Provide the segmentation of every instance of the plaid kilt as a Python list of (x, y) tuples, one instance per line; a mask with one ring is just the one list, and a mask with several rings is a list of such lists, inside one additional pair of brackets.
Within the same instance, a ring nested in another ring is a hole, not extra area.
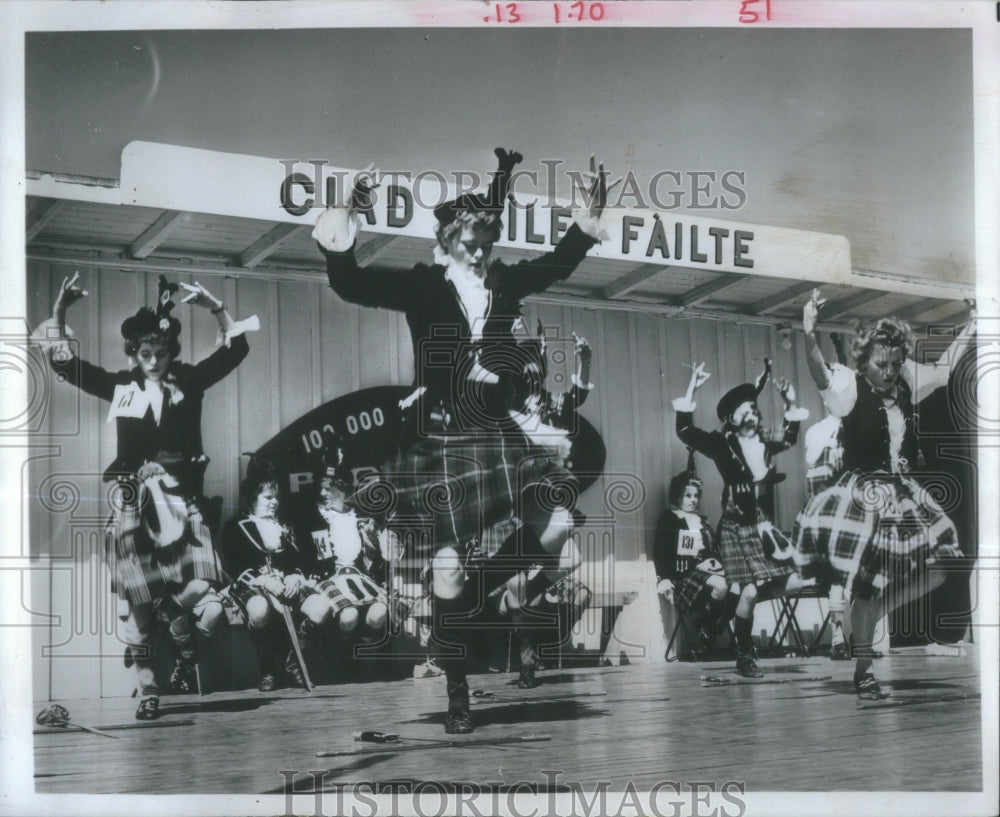
[(714, 574), (698, 568), (691, 569), (675, 583), (674, 592), (674, 603), (682, 613), (687, 614), (700, 611), (711, 592), (708, 586), (708, 580)]
[[(247, 612), (247, 605), (252, 597), (259, 596), (266, 599), (273, 609), (275, 599), (262, 588), (251, 584), (241, 576), (235, 579), (225, 590), (225, 595), (234, 602), (241, 612), (245, 622), (249, 623), (249, 616)], [(297, 612), (305, 600), (310, 596), (319, 592), (316, 588), (308, 584), (303, 584), (297, 593), (290, 599), (278, 599), (277, 601), (288, 604), (290, 610)], [(253, 571), (253, 576), (259, 575), (260, 571)]]
[[(719, 525), (719, 546), (727, 582), (738, 584), (742, 587), (748, 584), (762, 585), (774, 579), (780, 579), (795, 572), (787, 563), (779, 563), (767, 557), (756, 522), (749, 524), (740, 522), (735, 509), (732, 506), (724, 512)], [(758, 511), (758, 521), (764, 521), (764, 515)]]
[(926, 559), (933, 555), (939, 558), (959, 555), (956, 529), (935, 500), (912, 478), (900, 475), (848, 473), (842, 475), (836, 483), (810, 500), (797, 518), (793, 535), (796, 546), (796, 561), (805, 577), (816, 576), (845, 587), (853, 597), (870, 598), (882, 592), (888, 585), (902, 581), (917, 571), (925, 570)]
[(459, 548), (492, 526), (518, 515), (522, 493), (529, 486), (540, 487), (537, 499), (554, 507), (574, 500), (569, 472), (555, 464), (549, 453), (533, 445), (519, 432), (428, 435), (403, 448), (387, 463), (377, 483), (367, 489), (367, 494), (394, 509), (393, 530), (410, 529), (414, 535), (401, 535), (413, 556), (428, 557), (445, 545)]
[(151, 604), (168, 593), (178, 591), (193, 579), (203, 579), (217, 587), (222, 581), (221, 566), (212, 544), (210, 531), (199, 513), (190, 517), (184, 537), (177, 544), (164, 548), (157, 548), (143, 528), (140, 507), (137, 503), (121, 501), (115, 509), (109, 521), (106, 533), (106, 552), (111, 566), (113, 591), (133, 605)]

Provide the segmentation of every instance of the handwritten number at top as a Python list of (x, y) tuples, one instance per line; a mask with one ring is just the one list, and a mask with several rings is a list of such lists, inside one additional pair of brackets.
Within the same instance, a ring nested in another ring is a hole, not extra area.
[[(758, 23), (761, 19), (768, 21), (772, 20), (771, 13), (771, 0), (741, 0), (739, 12), (739, 22), (746, 24)], [(763, 16), (760, 8), (754, 8), (763, 2)]]
[(605, 10), (602, 2), (587, 3), (579, 0), (568, 5), (561, 3), (553, 3), (555, 23), (561, 23), (571, 21), (581, 22), (586, 20), (597, 22), (604, 18)]

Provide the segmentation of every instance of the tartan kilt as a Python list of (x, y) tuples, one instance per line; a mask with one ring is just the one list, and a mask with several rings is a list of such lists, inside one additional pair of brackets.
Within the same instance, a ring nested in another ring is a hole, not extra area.
[(200, 513), (189, 517), (184, 537), (177, 543), (167, 548), (157, 548), (143, 527), (140, 506), (134, 502), (120, 501), (113, 512), (106, 531), (106, 553), (111, 565), (112, 591), (125, 598), (133, 606), (153, 603), (170, 592), (178, 591), (193, 579), (204, 579), (214, 586), (221, 584), (222, 578), (220, 563), (212, 545), (211, 534)]
[(795, 571), (786, 563), (780, 563), (771, 559), (766, 555), (757, 524), (766, 517), (758, 510), (758, 521), (751, 523), (744, 523), (739, 520), (736, 511), (731, 507), (724, 512), (719, 525), (719, 549), (724, 567), (727, 582), (738, 584), (742, 587), (748, 584), (762, 585), (774, 579), (779, 579), (791, 574)]
[[(267, 600), (273, 611), (275, 599), (261, 587), (249, 584), (241, 575), (225, 589), (225, 595), (233, 601), (242, 614), (244, 622), (249, 626), (249, 617), (247, 606), (251, 598), (258, 596)], [(290, 599), (276, 600), (288, 604), (289, 609), (297, 613), (303, 602), (310, 596), (319, 592), (316, 588), (308, 584), (303, 584), (299, 591)], [(259, 571), (254, 571), (254, 576), (259, 575)]]
[(544, 507), (570, 507), (575, 496), (572, 477), (567, 470), (557, 465), (549, 452), (534, 445), (520, 432), (433, 434), (421, 437), (407, 447), (401, 448), (385, 466), (378, 480), (366, 489), (368, 501), (394, 511), (392, 526), (407, 545), (412, 556), (428, 557), (444, 546), (461, 547), (494, 525), (505, 522), (518, 515), (523, 492), (531, 486), (537, 489), (537, 498)]
[(709, 595), (708, 581), (714, 573), (695, 568), (690, 570), (674, 585), (674, 603), (683, 614), (700, 611)]
[(796, 547), (796, 561), (805, 577), (816, 576), (845, 587), (853, 597), (872, 598), (891, 584), (900, 582), (925, 568), (924, 562), (932, 555), (943, 558), (959, 555), (957, 533), (954, 525), (931, 495), (911, 477), (881, 473), (872, 475), (853, 471), (842, 474), (836, 483), (810, 500), (797, 518), (793, 535)]

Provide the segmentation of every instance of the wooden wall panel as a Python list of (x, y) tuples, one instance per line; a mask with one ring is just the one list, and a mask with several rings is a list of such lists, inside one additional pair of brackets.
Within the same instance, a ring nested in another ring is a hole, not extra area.
[[(645, 492), (645, 501), (630, 511), (615, 513), (616, 575), (648, 593), (622, 641), (655, 643), (659, 621), (648, 567), (656, 519), (666, 504), (666, 484), (686, 463), (686, 451), (675, 436), (671, 399), (684, 393), (692, 362), (704, 361), (713, 378), (699, 391), (696, 421), (706, 429), (718, 428), (714, 407), (723, 390), (757, 376), (766, 355), (774, 359), (776, 373), (791, 376), (814, 421), (822, 417), (821, 404), (807, 372), (802, 335), (793, 332), (790, 349), (784, 349), (774, 327), (608, 310), (531, 304), (525, 307), (526, 325), (533, 332), (538, 319), (555, 339), (549, 345), (566, 349), (562, 360), (550, 360), (550, 390), (567, 389), (573, 369), (572, 332), (587, 338), (595, 349), (592, 376), (596, 387), (580, 413), (602, 433), (608, 451), (607, 472), (635, 479)], [(257, 313), (262, 329), (249, 336), (251, 354), (238, 370), (207, 393), (203, 419), (204, 448), (211, 459), (206, 478), (206, 493), (224, 496), (226, 518), (236, 512), (238, 484), (245, 467), (239, 452), (255, 449), (288, 423), (319, 404), (362, 387), (413, 381), (413, 359), (408, 330), (401, 314), (361, 308), (342, 302), (325, 284), (233, 278), (203, 280), (239, 319)], [(106, 488), (97, 477), (115, 455), (115, 429), (106, 423), (107, 406), (52, 379), (46, 427), (51, 434), (78, 425), (73, 436), (39, 438), (53, 448), (27, 470), (31, 486), (51, 488), (54, 473), (78, 474), (80, 501), (72, 513), (51, 510), (40, 497), (28, 501), (32, 553), (70, 558), (73, 530), (107, 517)], [(127, 366), (118, 327), (142, 303), (154, 303), (158, 276), (106, 270), (83, 273), (90, 297), (71, 309), (69, 322), (80, 338), (82, 357), (110, 369)], [(183, 358), (192, 362), (215, 349), (216, 324), (208, 313), (178, 304), (176, 313), (183, 323)], [(33, 323), (48, 315), (54, 294), (69, 268), (34, 261), (29, 268), (29, 316)], [(779, 459), (780, 470), (788, 474), (778, 498), (778, 523), (789, 530), (803, 498), (802, 444)], [(78, 673), (73, 682), (81, 695), (122, 694), (123, 673), (106, 669), (104, 681)], [(713, 522), (719, 518), (721, 483), (711, 463), (699, 456), (696, 464), (706, 486), (703, 508)], [(606, 494), (615, 478), (604, 477), (580, 497), (580, 507), (589, 517), (606, 513)], [(761, 401), (766, 422), (780, 424), (780, 400), (770, 388)], [(51, 688), (65, 693), (67, 683), (54, 678), (64, 671), (53, 666)], [(592, 537), (594, 552), (583, 557), (601, 561), (602, 537)], [(53, 613), (65, 603), (58, 589), (53, 594)], [(104, 641), (120, 655), (120, 646), (105, 631)], [(37, 671), (36, 686), (44, 683), (46, 672)]]

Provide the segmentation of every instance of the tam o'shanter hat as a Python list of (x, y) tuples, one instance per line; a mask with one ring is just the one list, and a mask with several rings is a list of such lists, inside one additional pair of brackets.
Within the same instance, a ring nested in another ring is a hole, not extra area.
[(727, 391), (719, 401), (717, 407), (717, 417), (723, 421), (732, 414), (735, 409), (745, 402), (750, 402), (754, 403), (766, 384), (771, 372), (771, 362), (769, 358), (764, 358), (764, 371), (758, 377), (754, 383), (743, 383)]
[(145, 307), (140, 308), (135, 314), (124, 321), (121, 326), (121, 336), (127, 340), (131, 340), (151, 333), (160, 333), (172, 338), (178, 338), (182, 327), (180, 322), (170, 314), (174, 307), (173, 296), (178, 290), (178, 284), (167, 282), (166, 277), (160, 274), (158, 285), (158, 301), (155, 310)]
[(522, 155), (516, 151), (508, 151), (498, 147), (493, 151), (498, 160), (498, 168), (495, 172), (487, 194), (463, 193), (455, 199), (441, 204), (433, 210), (435, 217), (441, 226), (447, 226), (462, 212), (480, 212), (492, 214), (495, 219), (501, 219), (505, 207), (511, 172), (515, 166), (523, 160)]

